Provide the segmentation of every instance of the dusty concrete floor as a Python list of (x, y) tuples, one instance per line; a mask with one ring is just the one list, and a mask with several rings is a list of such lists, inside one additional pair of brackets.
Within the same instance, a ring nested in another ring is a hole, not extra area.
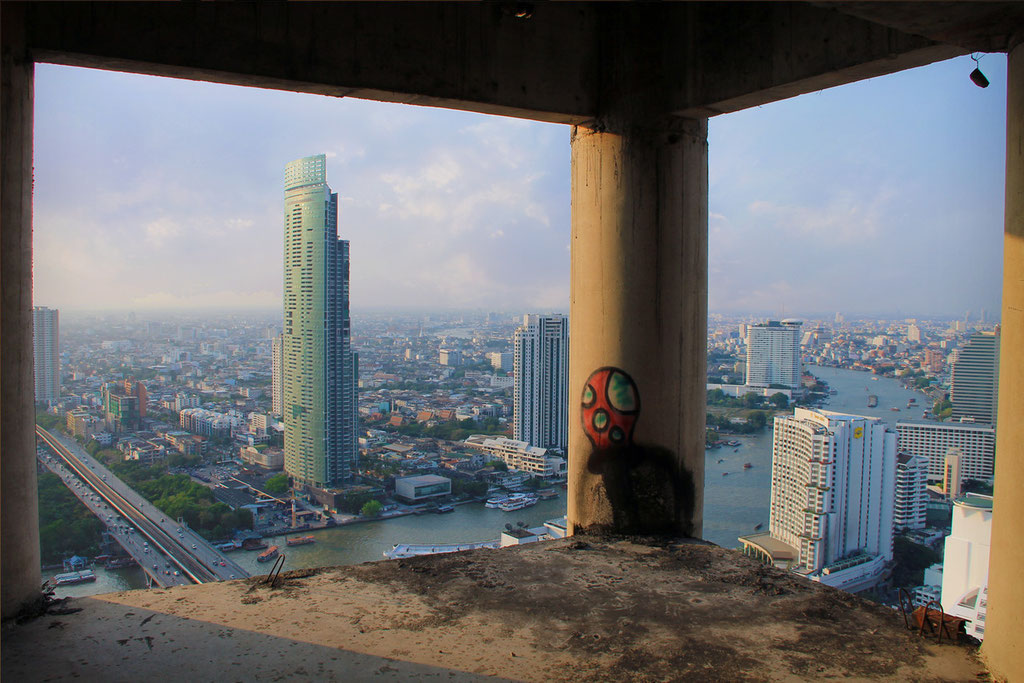
[(4, 624), (0, 673), (5, 680), (313, 680), (472, 680), (493, 676), (523, 681), (578, 680), (663, 680), (780, 681), (834, 678), (853, 680), (987, 680), (971, 648), (926, 642), (906, 630), (898, 613), (758, 564), (736, 552), (701, 544), (669, 544), (649, 540), (576, 538), (492, 551), (480, 551), (286, 574), (288, 578), (273, 589), (253, 579), (163, 590), (133, 591), (74, 600), (66, 606), (83, 608), (75, 614), (44, 616), (22, 624)]

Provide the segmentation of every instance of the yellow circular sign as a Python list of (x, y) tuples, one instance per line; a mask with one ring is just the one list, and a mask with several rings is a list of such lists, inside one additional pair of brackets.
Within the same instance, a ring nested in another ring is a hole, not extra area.
[(863, 427), (856, 427), (854, 430), (854, 438), (858, 439), (862, 438), (863, 434)]

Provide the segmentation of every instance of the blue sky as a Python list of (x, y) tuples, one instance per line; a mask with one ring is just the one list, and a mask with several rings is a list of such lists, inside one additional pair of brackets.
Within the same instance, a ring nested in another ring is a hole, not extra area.
[[(340, 198), (339, 232), (352, 243), (352, 308), (403, 307), (550, 310), (569, 308), (569, 132), (568, 127), (450, 111), (45, 65), (36, 66), (35, 151), (35, 302), (63, 309), (266, 308), (281, 306), (283, 166), (295, 157), (327, 153), (328, 180)], [(1005, 120), (1005, 57), (989, 54), (980, 63), (993, 85), (981, 91), (966, 78), (975, 65), (966, 57), (710, 120), (710, 307), (712, 311), (801, 314), (825, 312), (962, 315), (965, 310), (997, 312), (1000, 294)]]

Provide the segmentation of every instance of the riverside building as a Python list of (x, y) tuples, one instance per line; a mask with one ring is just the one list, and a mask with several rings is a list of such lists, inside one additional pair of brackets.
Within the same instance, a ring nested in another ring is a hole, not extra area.
[(993, 477), (996, 436), (995, 427), (989, 424), (980, 424), (969, 422), (897, 422), (896, 427), (898, 435), (897, 443), (900, 452), (921, 456), (927, 459), (927, 477), (930, 482), (941, 482), (945, 475), (945, 464), (947, 452), (954, 448), (959, 450), (962, 476), (968, 479), (987, 480)]
[(338, 239), (337, 222), (338, 199), (326, 182), (326, 155), (317, 155), (292, 161), (285, 168), (284, 267), (284, 327), (282, 337), (282, 398), (283, 402), (285, 469), (297, 485), (318, 488), (337, 487), (348, 480), (356, 454), (356, 362), (351, 347), (349, 301), (349, 241)]
[(539, 448), (552, 448), (564, 451), (568, 440), (568, 319), (562, 315), (525, 315), (521, 326), (514, 332), (514, 389), (513, 438)]
[(740, 537), (744, 553), (825, 584), (851, 592), (867, 589), (881, 578), (892, 554), (896, 468), (896, 433), (877, 418), (798, 408), (792, 416), (777, 416), (774, 422), (769, 532)]
[(526, 472), (538, 477), (547, 478), (564, 476), (566, 472), (566, 459), (548, 454), (547, 449), (529, 446), (526, 442), (500, 437), (492, 437), (485, 435), (472, 435), (465, 440), (466, 444), (503, 461), (509, 468)]
[(952, 369), (951, 387), (952, 419), (968, 419), (983, 423), (997, 424), (1000, 330), (997, 326), (994, 332), (978, 332), (971, 336), (965, 346), (960, 349)]
[(802, 321), (791, 319), (780, 321), (771, 320), (747, 326), (746, 343), (747, 347), (746, 378), (746, 386), (767, 388), (774, 386), (784, 387), (793, 390), (799, 388), (801, 375), (800, 336)]

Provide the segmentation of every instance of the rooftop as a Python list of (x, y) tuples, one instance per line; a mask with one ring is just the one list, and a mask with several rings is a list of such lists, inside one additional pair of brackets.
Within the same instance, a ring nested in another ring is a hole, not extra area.
[(491, 676), (528, 680), (665, 680), (700, 676), (701, 680), (782, 680), (847, 677), (863, 680), (971, 680), (984, 670), (968, 648), (924, 640), (906, 629), (899, 614), (856, 597), (762, 565), (738, 553), (698, 541), (663, 542), (646, 539), (577, 537), (498, 550), (473, 551), (318, 570), (286, 571), (276, 588), (261, 584), (262, 578), (161, 590), (140, 590), (72, 600), (62, 607), (82, 610), (72, 613), (55, 612), (23, 623), (4, 625), (2, 675), (13, 680), (81, 678), (85, 680), (137, 680), (156, 671), (174, 671), (181, 680), (315, 678), (323, 680), (402, 679), (433, 676), (466, 681)]
[(973, 493), (968, 493), (954, 500), (954, 504), (967, 506), (979, 509), (992, 510), (993, 506), (993, 496)]

